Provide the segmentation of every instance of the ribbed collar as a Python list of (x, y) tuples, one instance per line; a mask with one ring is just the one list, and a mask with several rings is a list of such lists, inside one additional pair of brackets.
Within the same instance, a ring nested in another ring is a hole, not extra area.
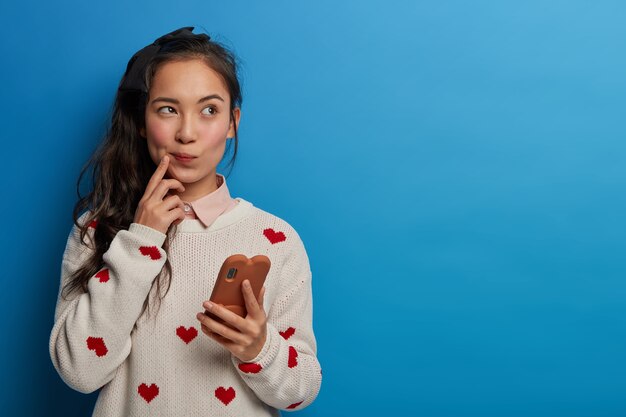
[[(214, 191), (193, 201), (187, 201), (183, 200), (183, 202), (191, 206), (195, 215), (203, 224), (206, 227), (210, 226), (219, 216), (237, 205), (237, 200), (231, 198), (224, 175), (216, 174), (216, 180), (218, 188)], [(193, 218), (193, 213), (190, 213), (191, 217), (186, 218)]]

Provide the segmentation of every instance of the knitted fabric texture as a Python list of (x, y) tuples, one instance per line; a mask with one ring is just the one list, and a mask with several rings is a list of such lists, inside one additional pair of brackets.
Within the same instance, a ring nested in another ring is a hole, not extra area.
[[(104, 255), (102, 268), (89, 282), (87, 292), (74, 292), (65, 299), (61, 296), (61, 288), (90, 253), (89, 235), (82, 242), (76, 225), (70, 233), (61, 266), (61, 283), (49, 346), (52, 362), (63, 380), (72, 388), (86, 394), (100, 389), (93, 417), (162, 416), (278, 416), (280, 410), (299, 410), (310, 404), (317, 396), (321, 383), (321, 369), (316, 356), (316, 342), (312, 327), (311, 271), (305, 248), (298, 234), (287, 222), (238, 197), (239, 203), (233, 210), (221, 215), (207, 228), (198, 220), (186, 220), (179, 224), (175, 235), (170, 238), (169, 256), (162, 248), (166, 235), (152, 228), (134, 223), (128, 229), (118, 232)], [(209, 297), (222, 262), (236, 252), (250, 257), (262, 253), (270, 258), (271, 267), (265, 283), (264, 307), (268, 317), (266, 342), (258, 356), (249, 362), (242, 362), (202, 332), (196, 314), (203, 311), (202, 302)], [(157, 312), (140, 315), (146, 297), (156, 296), (151, 288), (168, 256), (172, 267), (171, 285)], [(98, 222), (93, 222), (88, 230), (92, 234)], [(86, 214), (78, 220), (82, 225)]]

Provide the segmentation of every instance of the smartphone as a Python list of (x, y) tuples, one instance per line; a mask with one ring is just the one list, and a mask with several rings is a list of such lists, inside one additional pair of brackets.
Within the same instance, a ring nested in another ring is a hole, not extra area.
[[(241, 286), (244, 280), (249, 280), (254, 294), (257, 299), (262, 288), (271, 265), (269, 258), (264, 255), (258, 255), (248, 258), (242, 254), (235, 254), (226, 258), (222, 265), (218, 274), (216, 282), (209, 300), (216, 304), (221, 305), (242, 317), (246, 316), (247, 312)], [(223, 322), (222, 320), (205, 310), (205, 313), (216, 321)]]

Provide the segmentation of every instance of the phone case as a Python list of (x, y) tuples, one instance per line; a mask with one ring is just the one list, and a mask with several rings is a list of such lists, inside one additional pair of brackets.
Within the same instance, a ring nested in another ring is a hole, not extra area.
[[(270, 268), (271, 263), (268, 257), (264, 255), (258, 255), (248, 258), (242, 254), (236, 254), (228, 257), (224, 262), (220, 270), (210, 298), (213, 303), (221, 305), (234, 312), (240, 316), (245, 317), (247, 313), (241, 287), (242, 282), (246, 279), (249, 280), (254, 294), (257, 299)], [(219, 321), (222, 320), (207, 312), (206, 314)]]

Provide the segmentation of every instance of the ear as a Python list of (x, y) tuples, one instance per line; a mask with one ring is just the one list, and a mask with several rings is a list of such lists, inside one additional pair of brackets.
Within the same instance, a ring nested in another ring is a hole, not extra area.
[(231, 117), (229, 130), (227, 136), (229, 138), (235, 138), (235, 132), (237, 127), (238, 129), (241, 113), (241, 111), (239, 107), (235, 107), (232, 112), (234, 117)]
[(146, 138), (146, 132), (145, 127), (141, 127), (139, 131), (140, 135), (142, 138)]

